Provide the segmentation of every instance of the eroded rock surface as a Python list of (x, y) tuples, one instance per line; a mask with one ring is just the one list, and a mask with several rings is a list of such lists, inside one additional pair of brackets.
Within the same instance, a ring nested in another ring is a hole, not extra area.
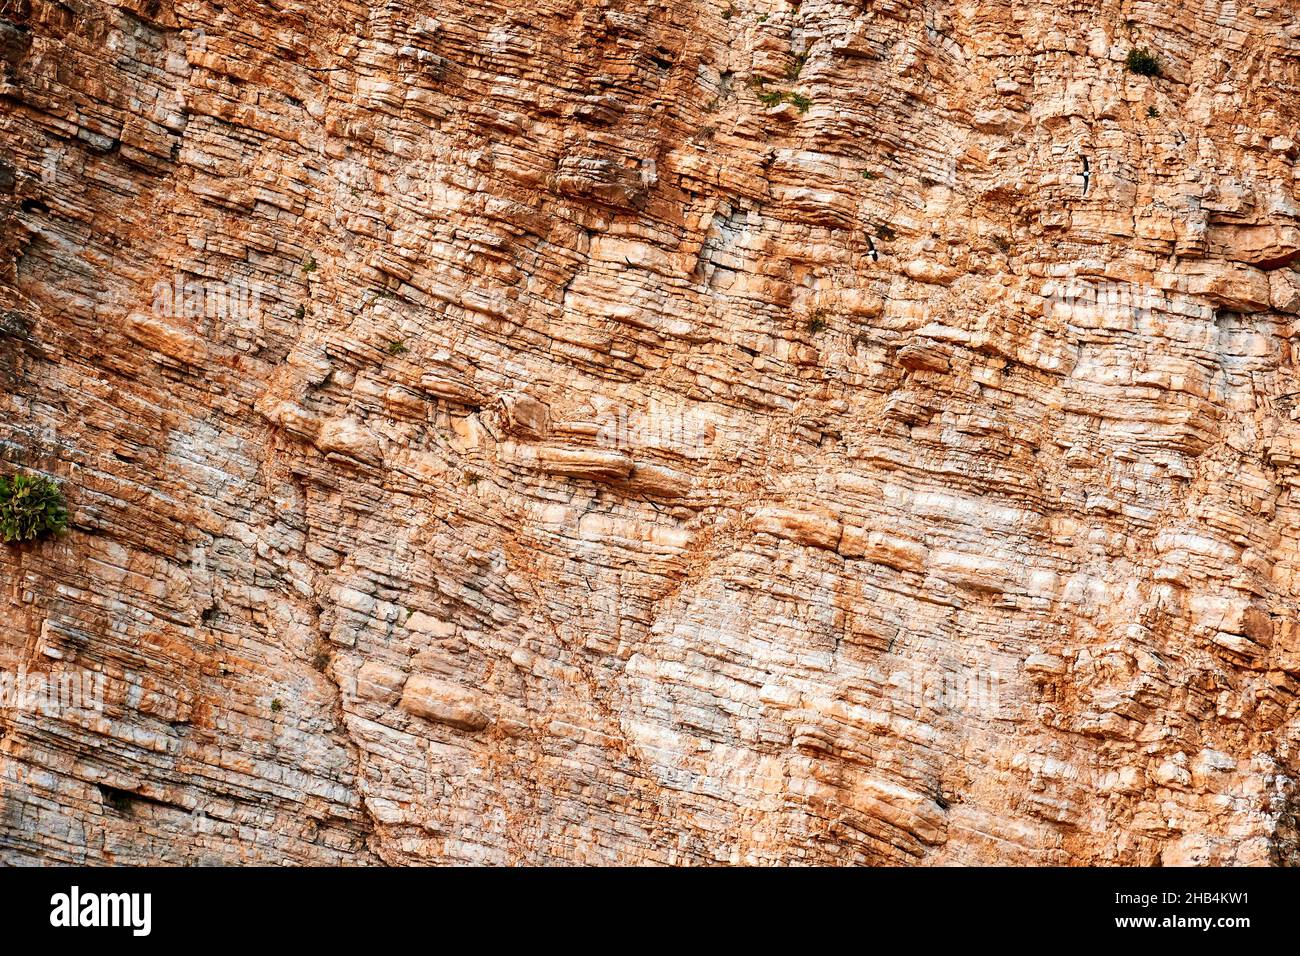
[[(0, 6), (0, 459), (62, 480), (76, 527), (60, 540), (0, 549), (0, 670), (98, 675), (102, 707), (0, 710), (0, 862), (1283, 863), (1296, 861), (1300, 568), (1300, 418), (1295, 335), (1300, 307), (1300, 16), (1294, 4), (703, 0), (492, 3), (10, 0)], [(1160, 57), (1162, 76), (1135, 76), (1123, 62), (1139, 46)]]

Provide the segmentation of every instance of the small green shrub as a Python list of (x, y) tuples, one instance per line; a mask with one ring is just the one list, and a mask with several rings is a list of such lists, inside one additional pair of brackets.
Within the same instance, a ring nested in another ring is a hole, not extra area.
[(403, 354), (409, 351), (404, 340), (391, 340), (387, 346), (387, 351), (390, 356), (395, 356)]
[(815, 335), (823, 331), (827, 328), (827, 322), (820, 315), (816, 315), (808, 321), (808, 329), (809, 333)]
[(770, 108), (778, 106), (783, 103), (788, 102), (796, 106), (801, 113), (807, 111), (811, 104), (811, 100), (804, 95), (788, 91), (768, 91), (762, 88), (761, 81), (755, 90), (757, 98), (766, 106)]
[(42, 476), (20, 473), (10, 477), (0, 476), (0, 540), (6, 543), (24, 542), (63, 532), (67, 528), (68, 514), (62, 493), (55, 482)]
[(1142, 76), (1157, 77), (1163, 73), (1160, 60), (1145, 47), (1131, 49), (1125, 59), (1126, 66), (1129, 71)]
[(308, 255), (302, 266), (304, 273), (309, 274), (313, 272), (319, 267), (313, 255), (309, 254)]
[(271, 711), (277, 713), (281, 711), (283, 706), (281, 701), (278, 699), (274, 699), (271, 703)]
[(1146, 113), (1147, 117), (1152, 118), (1158, 118), (1160, 114), (1159, 110), (1154, 106), (1148, 106)]

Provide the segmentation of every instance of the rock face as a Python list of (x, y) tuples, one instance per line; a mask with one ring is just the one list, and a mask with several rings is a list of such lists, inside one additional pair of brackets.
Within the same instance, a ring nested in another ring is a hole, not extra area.
[[(35, 707), (11, 694), (0, 716), (0, 862), (589, 863), (1296, 863), (1300, 642), (1300, 11), (1288, 0), (1244, 4), (767, 0), (536, 0), (530, 3), (6, 0), (0, 12), (0, 469), (41, 471), (63, 482), (74, 528), (60, 539), (0, 549), (0, 672), (33, 681), (80, 675), (93, 700)], [(1159, 57), (1158, 77), (1125, 70), (1138, 47)]]

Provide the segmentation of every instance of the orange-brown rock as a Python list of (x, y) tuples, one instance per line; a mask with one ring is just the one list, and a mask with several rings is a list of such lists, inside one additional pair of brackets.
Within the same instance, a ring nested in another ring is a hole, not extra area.
[[(73, 519), (63, 538), (0, 548), (0, 690), (89, 677), (86, 707), (42, 706), (10, 693), (0, 714), (0, 863), (1296, 863), (1300, 655), (1300, 12), (1294, 2), (1098, 4), (809, 0), (255, 3), (250, 0), (17, 0), (0, 4), (0, 468), (43, 472), (62, 482)], [(1125, 55), (1140, 46), (1159, 57), (1160, 76), (1129, 73)]]

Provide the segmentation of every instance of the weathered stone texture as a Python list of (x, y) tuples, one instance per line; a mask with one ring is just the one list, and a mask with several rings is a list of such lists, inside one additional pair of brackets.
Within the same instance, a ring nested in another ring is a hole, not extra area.
[[(0, 671), (76, 668), (104, 675), (104, 708), (74, 714), (0, 710), (0, 862), (971, 863), (1261, 863), (1295, 861), (1300, 681), (1300, 10), (1289, 0), (1205, 3), (702, 0), (493, 3), (4, 0), (0, 18), (0, 459), (63, 481), (75, 529), (60, 540), (0, 549)], [(1127, 73), (1124, 55), (1140, 45), (1160, 56), (1162, 77)]]

